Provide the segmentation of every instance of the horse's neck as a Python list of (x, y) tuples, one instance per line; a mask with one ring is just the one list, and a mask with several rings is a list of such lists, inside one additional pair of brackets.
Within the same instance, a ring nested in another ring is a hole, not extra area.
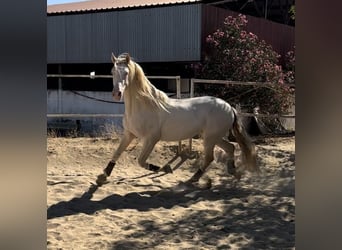
[[(127, 88), (124, 93), (125, 109), (125, 111), (126, 115), (131, 116), (138, 113), (143, 110), (145, 111), (148, 110), (153, 110), (153, 108), (158, 108), (153, 104), (151, 100), (147, 100), (146, 97), (138, 97), (138, 94), (136, 93), (136, 89)], [(163, 92), (159, 90), (151, 84), (152, 92), (155, 96), (161, 94), (158, 92)]]
[(137, 95), (136, 90), (133, 90), (129, 88), (127, 88), (124, 93), (125, 111), (126, 115), (131, 116), (135, 114), (140, 113), (140, 111), (146, 107), (146, 100), (145, 102), (142, 98), (138, 97), (138, 93)]
[(126, 115), (131, 116), (136, 110), (136, 103), (138, 102), (134, 102), (134, 100), (132, 98), (130, 92), (129, 94), (129, 89), (126, 89), (126, 91), (124, 93), (125, 112)]

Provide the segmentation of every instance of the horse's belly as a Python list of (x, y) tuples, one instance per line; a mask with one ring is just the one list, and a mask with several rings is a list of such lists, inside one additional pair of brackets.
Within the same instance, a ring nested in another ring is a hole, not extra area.
[(161, 133), (161, 140), (166, 141), (176, 141), (185, 139), (190, 138), (200, 133), (203, 128), (204, 124), (204, 120), (194, 116), (188, 113), (183, 113), (185, 114), (179, 114), (176, 116), (172, 116), (165, 120), (165, 121), (162, 126)]
[(200, 130), (193, 130), (181, 131), (177, 129), (171, 129), (173, 130), (164, 131), (162, 132), (160, 140), (165, 141), (177, 141), (186, 139), (191, 138), (199, 134), (200, 134)]

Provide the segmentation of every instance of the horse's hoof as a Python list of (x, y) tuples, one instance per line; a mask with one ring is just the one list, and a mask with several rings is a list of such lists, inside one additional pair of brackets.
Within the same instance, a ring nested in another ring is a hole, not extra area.
[(207, 178), (206, 182), (204, 187), (208, 189), (210, 189), (212, 186), (212, 180), (209, 178)]
[(149, 164), (148, 167), (149, 170), (154, 172), (158, 172), (161, 168), (160, 167), (153, 164)]
[(96, 182), (98, 186), (102, 186), (104, 184), (108, 183), (107, 178), (108, 177), (104, 174), (100, 174), (97, 179)]
[(191, 178), (186, 181), (184, 182), (187, 184), (191, 185), (198, 184), (199, 180), (198, 178)]
[(171, 167), (169, 166), (171, 165), (166, 165), (160, 170), (162, 170), (166, 173), (173, 173), (173, 171)]
[(236, 168), (233, 160), (229, 160), (227, 164), (227, 171), (230, 175), (234, 175), (235, 177), (236, 172)]
[(235, 179), (236, 178), (239, 182), (240, 180), (242, 176), (243, 175), (239, 172), (236, 172), (234, 175)]

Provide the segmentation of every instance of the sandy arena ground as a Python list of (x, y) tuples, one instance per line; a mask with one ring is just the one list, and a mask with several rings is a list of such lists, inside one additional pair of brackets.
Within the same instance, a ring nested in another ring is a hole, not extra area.
[[(256, 139), (259, 166), (262, 172), (260, 176), (247, 174), (238, 182), (225, 171), (225, 154), (217, 148), (215, 152), (217, 161), (212, 163), (206, 175), (197, 187), (187, 185), (183, 183), (193, 175), (201, 161), (202, 144), (200, 140), (193, 140), (193, 154), (191, 158), (184, 156), (176, 157), (178, 143), (158, 142), (148, 161), (157, 165), (171, 164), (174, 173), (153, 173), (139, 167), (137, 161), (141, 146), (138, 140), (133, 141), (127, 151), (123, 153), (109, 179), (109, 183), (100, 187), (93, 184), (110, 159), (119, 142), (119, 138), (54, 138), (48, 137), (47, 145), (47, 249), (172, 249), (294, 249), (295, 245), (295, 137)], [(210, 189), (203, 184), (208, 176), (212, 181)], [(187, 141), (183, 141), (184, 147), (188, 145)]]

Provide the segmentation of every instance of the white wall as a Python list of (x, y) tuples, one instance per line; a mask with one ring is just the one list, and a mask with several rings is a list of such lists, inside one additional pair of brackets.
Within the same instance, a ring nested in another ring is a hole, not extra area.
[[(75, 94), (69, 91), (61, 90), (61, 112), (59, 112), (58, 91), (56, 90), (47, 90), (47, 113), (61, 113), (66, 114), (70, 113), (81, 114), (124, 114), (124, 104), (108, 103), (99, 101), (86, 98)], [(111, 92), (82, 91), (75, 91), (81, 94), (92, 97), (102, 100), (113, 101), (112, 94)]]
[[(110, 103), (98, 101), (74, 94), (70, 91), (65, 90), (61, 91), (61, 100), (59, 103), (58, 90), (47, 90), (47, 113), (50, 114), (118, 114), (124, 114), (124, 104)], [(72, 125), (76, 123), (76, 119), (81, 121), (82, 129), (88, 132), (93, 131), (99, 131), (108, 125), (112, 124), (118, 127), (122, 127), (122, 117), (115, 118), (109, 117), (107, 118), (47, 118), (48, 126), (54, 123), (54, 125), (63, 123), (65, 125), (69, 124)], [(112, 94), (111, 92), (82, 91), (81, 91), (75, 91), (83, 95), (89, 96), (97, 99), (109, 101), (113, 101)]]

